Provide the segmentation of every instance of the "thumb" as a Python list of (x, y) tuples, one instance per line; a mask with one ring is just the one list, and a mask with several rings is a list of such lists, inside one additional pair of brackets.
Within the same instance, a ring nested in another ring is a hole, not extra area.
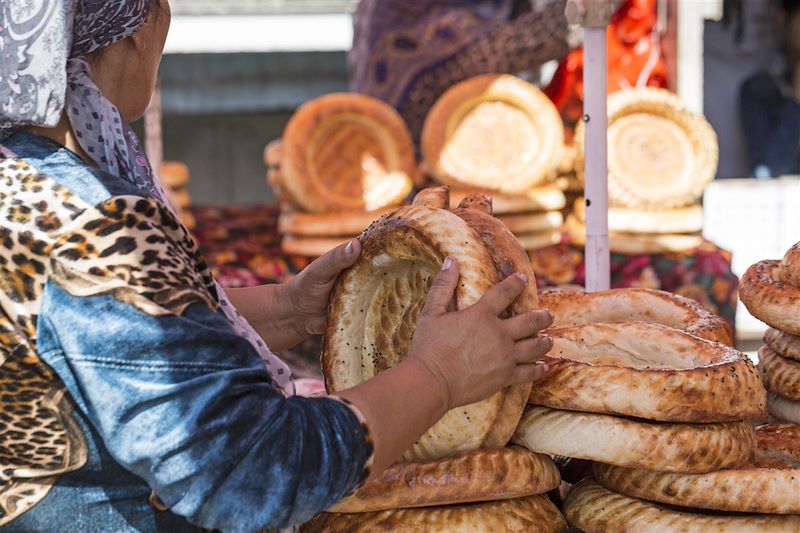
[(361, 249), (360, 241), (355, 239), (347, 243), (339, 246), (319, 258), (306, 267), (305, 272), (311, 281), (324, 284), (333, 280), (345, 269), (353, 265), (360, 255)]
[(456, 260), (451, 257), (447, 257), (444, 262), (441, 270), (435, 279), (428, 293), (425, 305), (421, 313), (422, 316), (429, 315), (436, 315), (445, 313), (450, 303), (453, 299), (455, 290), (458, 283), (459, 275), (459, 266)]

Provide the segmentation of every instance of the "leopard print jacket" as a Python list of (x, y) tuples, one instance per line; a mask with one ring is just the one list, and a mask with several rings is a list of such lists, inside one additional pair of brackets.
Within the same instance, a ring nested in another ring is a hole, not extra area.
[(87, 460), (87, 442), (73, 415), (75, 407), (63, 384), (37, 353), (37, 321), (46, 282), (50, 279), (75, 296), (110, 294), (152, 316), (179, 314), (192, 303), (202, 303), (216, 310), (219, 305), (213, 279), (192, 238), (164, 204), (155, 199), (132, 194), (114, 196), (95, 205), (76, 196), (68, 188), (18, 158), (0, 158), (0, 342), (0, 514), (0, 526), (7, 524), (42, 500), (60, 476), (81, 468)]

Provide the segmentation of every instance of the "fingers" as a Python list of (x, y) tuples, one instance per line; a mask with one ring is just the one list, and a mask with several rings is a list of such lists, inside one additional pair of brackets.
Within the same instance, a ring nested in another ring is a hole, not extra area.
[(549, 366), (542, 362), (538, 362), (534, 364), (518, 365), (513, 371), (510, 383), (511, 385), (526, 383), (537, 382), (545, 378), (549, 370)]
[(343, 270), (353, 265), (360, 255), (361, 249), (360, 242), (356, 239), (337, 247), (310, 264), (304, 271), (312, 280), (323, 284), (331, 281), (337, 277)]
[(528, 338), (515, 344), (513, 353), (515, 361), (519, 364), (531, 364), (543, 357), (549, 352), (553, 345), (553, 339), (547, 336)]
[(434, 280), (427, 297), (421, 316), (442, 314), (446, 312), (448, 307), (454, 296), (455, 289), (458, 283), (459, 275), (459, 266), (456, 260), (448, 256), (443, 263), (442, 269)]
[(504, 321), (504, 326), (514, 340), (519, 340), (534, 336), (540, 331), (552, 325), (553, 321), (553, 316), (551, 312), (547, 310), (536, 310), (525, 313), (509, 318)]
[(497, 316), (507, 309), (516, 298), (522, 293), (528, 282), (527, 276), (522, 273), (518, 273), (508, 277), (487, 291), (481, 299), (479, 303), (487, 307), (491, 313)]

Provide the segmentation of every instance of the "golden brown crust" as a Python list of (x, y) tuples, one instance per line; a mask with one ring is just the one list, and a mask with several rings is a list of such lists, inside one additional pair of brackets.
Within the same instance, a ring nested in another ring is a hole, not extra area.
[(510, 499), (543, 493), (558, 487), (560, 482), (559, 470), (549, 457), (531, 452), (519, 447), (484, 449), (460, 453), (452, 457), (436, 461), (395, 464), (386, 470), (376, 479), (359, 488), (356, 492), (333, 507), (329, 512), (351, 513), (374, 512), (388, 509), (422, 507)]
[[(668, 209), (654, 210), (628, 208), (612, 206), (608, 208), (608, 228), (610, 232), (638, 234), (680, 234), (700, 232), (703, 228), (703, 207), (696, 204), (687, 206)], [(580, 221), (585, 223), (585, 198), (579, 198), (574, 204), (573, 208), (576, 216)]]
[(322, 513), (301, 528), (301, 533), (371, 533), (377, 531), (393, 531), (431, 533), (504, 533), (519, 532), (560, 533), (566, 531), (567, 527), (565, 520), (553, 503), (544, 495), (534, 495), (521, 498), (484, 503), (410, 509), (396, 509), (370, 513), (345, 514), (333, 513)]
[(341, 93), (323, 96), (301, 106), (288, 123), (282, 139), (280, 171), (282, 175), (281, 185), (293, 202), (304, 210), (315, 213), (349, 210), (375, 210), (383, 207), (401, 204), (412, 188), (411, 176), (416, 172), (413, 143), (409, 132), (401, 117), (391, 106), (377, 99), (353, 93)]
[(563, 209), (566, 205), (566, 198), (562, 190), (553, 184), (547, 183), (530, 189), (522, 193), (513, 195), (505, 194), (496, 191), (455, 188), (451, 190), (451, 205), (457, 205), (466, 197), (475, 194), (483, 194), (492, 198), (493, 212), (496, 216), (511, 214), (553, 211)]
[(698, 337), (732, 346), (734, 343), (732, 329), (726, 320), (710, 312), (697, 302), (688, 298), (664, 291), (640, 288), (626, 288), (590, 293), (557, 289), (543, 291), (540, 295), (541, 306), (554, 312), (555, 318), (553, 327), (566, 327), (601, 322), (621, 322), (632, 321), (653, 322), (681, 330)]
[(345, 237), (333, 237), (329, 238), (321, 237), (296, 237), (289, 235), (285, 235), (281, 242), (281, 247), (283, 252), (288, 255), (293, 255), (314, 258), (320, 257), (337, 247), (348, 242), (348, 241), (356, 238), (356, 234), (349, 238)]
[(742, 469), (726, 470), (704, 474), (688, 474), (666, 473), (624, 468), (605, 464), (595, 463), (593, 467), (593, 477), (609, 490), (632, 497), (665, 504), (692, 508), (745, 513), (800, 514), (800, 469), (785, 466), (780, 468), (764, 468), (750, 467)]
[(768, 398), (768, 408), (769, 414), (779, 420), (800, 424), (800, 402), (787, 399), (775, 393), (770, 392)]
[(386, 208), (376, 211), (353, 211), (317, 214), (316, 213), (282, 212), (278, 221), (278, 233), (295, 236), (316, 237), (353, 237), (361, 233), (373, 222), (394, 208)]
[(732, 348), (698, 338), (659, 324), (640, 322), (600, 323), (547, 330), (547, 334), (555, 340), (546, 360), (550, 370), (532, 389), (529, 403), (555, 408), (634, 417), (657, 421), (702, 423), (730, 421), (757, 418), (766, 414), (766, 393), (755, 367), (748, 357)]
[(782, 332), (773, 328), (770, 328), (765, 332), (764, 339), (768, 346), (779, 355), (793, 360), (800, 361), (800, 337)]
[(263, 158), (265, 165), (269, 168), (276, 168), (280, 166), (282, 157), (282, 140), (279, 138), (268, 143), (265, 147), (263, 154)]
[(572, 488), (564, 503), (564, 512), (570, 525), (588, 533), (616, 533), (620, 532), (633, 533), (668, 532), (705, 533), (782, 532), (800, 530), (800, 516), (792, 515), (713, 515), (674, 510), (660, 505), (618, 494), (608, 490), (592, 479), (587, 479)]
[[(420, 312), (431, 284), (445, 257), (453, 256), (460, 265), (460, 282), (456, 289), (455, 309), (463, 309), (475, 303), (501, 277), (480, 235), (461, 218), (451, 212), (422, 205), (413, 205), (398, 209), (375, 222), (361, 235), (362, 253), (358, 261), (341, 275), (332, 293), (322, 354), (323, 374), (329, 391), (334, 392), (354, 386), (404, 359)], [(420, 439), (404, 457), (408, 460), (424, 460), (440, 458), (462, 451), (491, 446), (504, 446), (510, 437), (525, 402), (522, 387), (508, 387), (485, 400), (450, 411)]]
[(563, 152), (563, 124), (556, 108), (543, 92), (533, 85), (514, 76), (489, 74), (472, 78), (455, 85), (443, 94), (429, 112), (422, 131), (421, 148), (427, 167), (439, 182), (456, 186), (461, 185), (491, 189), (513, 194), (522, 193), (554, 176)]
[(560, 231), (556, 230), (552, 230), (550, 231), (531, 233), (517, 234), (516, 237), (522, 247), (529, 252), (560, 244), (562, 240), (562, 235)]
[(768, 345), (763, 345), (759, 351), (759, 370), (765, 385), (767, 389), (782, 396), (783, 397), (793, 401), (800, 401), (800, 362), (782, 357), (774, 352)]
[[(712, 127), (701, 115), (696, 115), (685, 108), (676, 95), (665, 90), (653, 88), (635, 88), (618, 91), (608, 97), (608, 189), (610, 205), (659, 210), (696, 203), (716, 174), (718, 155), (717, 137)], [(583, 171), (584, 124), (580, 122), (576, 130), (577, 168), (580, 177)]]
[(757, 450), (756, 465), (765, 468), (783, 468), (788, 465), (796, 469), (800, 468), (800, 425), (791, 423), (784, 423), (780, 424), (766, 424), (756, 428)]
[[(701, 235), (679, 234), (637, 234), (617, 232), (609, 232), (609, 247), (612, 252), (628, 255), (646, 255), (687, 252), (695, 249), (703, 243)], [(585, 246), (586, 241), (585, 232), (585, 226), (572, 212), (566, 218), (564, 227), (575, 245), (581, 247)]]
[(786, 283), (800, 288), (800, 242), (798, 242), (787, 251), (782, 260), (781, 278)]
[(800, 336), (800, 288), (783, 281), (781, 277), (781, 262), (776, 260), (765, 260), (752, 265), (745, 273), (740, 282), (739, 291), (740, 298), (751, 314), (774, 328), (789, 334)]
[(498, 216), (498, 218), (513, 234), (538, 233), (545, 232), (559, 229), (563, 223), (563, 214), (559, 211), (549, 211), (551, 212), (534, 213)]
[(539, 453), (589, 460), (631, 468), (670, 472), (705, 473), (721, 469), (745, 466), (754, 460), (756, 447), (753, 426), (746, 422), (730, 422), (710, 424), (659, 423), (604, 415), (557, 410), (529, 405), (511, 442)]

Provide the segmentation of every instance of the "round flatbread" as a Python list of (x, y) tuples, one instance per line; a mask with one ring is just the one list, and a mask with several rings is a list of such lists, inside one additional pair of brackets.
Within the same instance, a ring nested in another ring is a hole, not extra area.
[(519, 194), (505, 194), (495, 191), (476, 189), (454, 188), (450, 193), (452, 205), (457, 205), (465, 198), (473, 194), (483, 194), (492, 198), (493, 215), (498, 216), (525, 213), (536, 213), (561, 210), (566, 206), (566, 198), (563, 191), (554, 184), (548, 183), (533, 188)]
[(564, 503), (564, 512), (570, 525), (579, 529), (586, 533), (615, 533), (623, 531), (633, 533), (670, 532), (699, 533), (787, 532), (800, 530), (800, 515), (715, 515), (676, 510), (643, 500), (622, 495), (610, 491), (591, 479), (587, 479), (573, 487)]
[(735, 468), (750, 464), (755, 458), (756, 443), (754, 430), (750, 422), (730, 422), (710, 424), (659, 423), (606, 415), (559, 410), (530, 405), (526, 410), (511, 442), (538, 453), (583, 459), (632, 468), (670, 472), (705, 473), (725, 468)]
[[(695, 204), (701, 197), (705, 188), (713, 179), (716, 173), (718, 160), (718, 146), (716, 134), (705, 118), (686, 109), (675, 94), (662, 89), (652, 88), (633, 88), (617, 91), (608, 97), (608, 192), (610, 205), (658, 210)], [(580, 121), (576, 129), (577, 169), (582, 173), (584, 158), (584, 125)]]
[[(608, 227), (610, 232), (637, 234), (681, 234), (701, 232), (703, 228), (703, 208), (699, 204), (682, 207), (662, 210), (649, 210), (618, 207), (608, 207)], [(585, 223), (585, 198), (580, 198), (575, 203), (573, 207), (575, 215), (581, 222)]]
[(543, 92), (535, 86), (514, 76), (489, 74), (472, 78), (455, 85), (444, 93), (429, 112), (422, 131), (421, 148), (427, 167), (439, 182), (455, 186), (477, 187), (514, 194), (524, 192), (554, 176), (564, 150), (563, 123), (555, 106)]
[(318, 214), (314, 213), (303, 213), (295, 211), (283, 211), (279, 217), (278, 224), (279, 233), (296, 236), (311, 237), (350, 237), (360, 234), (371, 224), (385, 214), (393, 210), (393, 208), (386, 208), (376, 211), (354, 211)]
[(377, 99), (353, 93), (324, 95), (301, 106), (288, 122), (282, 139), (280, 171), (282, 189), (295, 205), (305, 211), (317, 213), (352, 210), (373, 210), (401, 204), (412, 188), (412, 177), (416, 171), (413, 143), (409, 131), (400, 115), (389, 105)]
[(353, 513), (372, 512), (391, 509), (421, 507), (510, 499), (544, 493), (558, 487), (560, 483), (558, 468), (549, 457), (531, 452), (520, 447), (485, 449), (459, 453), (455, 456), (435, 461), (403, 463), (392, 465), (377, 478), (358, 489), (354, 494), (339, 502), (329, 512)]
[[(609, 247), (612, 252), (628, 255), (647, 255), (673, 253), (684, 253), (695, 249), (701, 245), (703, 241), (702, 237), (698, 235), (668, 234), (636, 234), (613, 232), (609, 232)], [(584, 247), (586, 243), (586, 231), (585, 226), (573, 213), (566, 217), (565, 228), (575, 246)]]

